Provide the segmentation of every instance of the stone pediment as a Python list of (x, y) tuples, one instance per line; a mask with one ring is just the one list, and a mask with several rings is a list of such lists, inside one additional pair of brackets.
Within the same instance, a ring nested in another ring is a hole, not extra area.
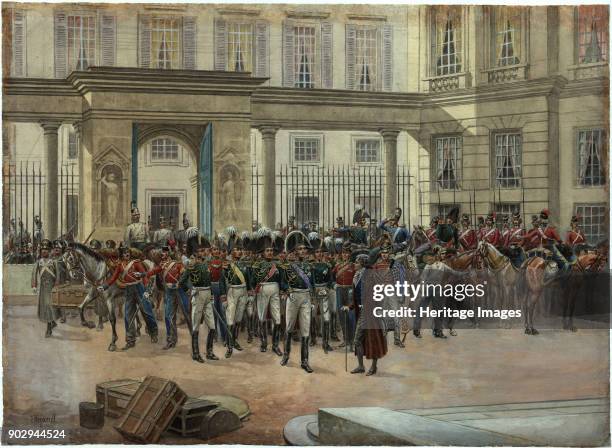
[(130, 166), (130, 162), (114, 145), (110, 145), (103, 151), (102, 151), (94, 161), (95, 172), (99, 172), (104, 166), (111, 164), (120, 166), (124, 171), (128, 170)]

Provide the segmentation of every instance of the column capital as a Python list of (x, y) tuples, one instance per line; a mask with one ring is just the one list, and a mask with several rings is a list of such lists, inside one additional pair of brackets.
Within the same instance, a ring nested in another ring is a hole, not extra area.
[(262, 125), (264, 126), (259, 126), (258, 129), (262, 135), (262, 138), (267, 139), (273, 139), (280, 128), (280, 126), (274, 125)]
[(43, 129), (44, 134), (57, 134), (58, 130), (62, 123), (59, 121), (40, 121), (39, 123)]
[(401, 130), (397, 129), (393, 129), (383, 128), (384, 129), (379, 129), (379, 132), (382, 136), (385, 141), (389, 140), (396, 141)]

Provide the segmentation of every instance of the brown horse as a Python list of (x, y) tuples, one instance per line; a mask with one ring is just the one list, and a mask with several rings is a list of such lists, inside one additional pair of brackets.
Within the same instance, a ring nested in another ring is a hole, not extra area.
[[(495, 289), (497, 304), (501, 309), (514, 309), (517, 304), (517, 287), (521, 274), (520, 270), (514, 266), (509, 258), (497, 250), (494, 246), (487, 242), (481, 241), (478, 245), (478, 250), (481, 255), (490, 274), (495, 283)], [(509, 321), (506, 326), (510, 326)]]
[(525, 334), (534, 335), (540, 334), (538, 330), (534, 328), (534, 320), (535, 308), (542, 295), (544, 289), (555, 277), (558, 271), (556, 263), (545, 259), (539, 256), (533, 256), (526, 261), (523, 265), (523, 274), (520, 278), (520, 283), (519, 290), (525, 293), (524, 305), (523, 309), (525, 322)]
[(563, 310), (563, 328), (576, 333), (577, 330), (573, 323), (573, 319), (577, 295), (581, 288), (585, 279), (587, 274), (600, 272), (604, 267), (608, 257), (604, 251), (597, 250), (597, 251), (584, 253), (578, 256), (577, 260), (572, 264), (566, 281), (563, 295), (564, 299)]

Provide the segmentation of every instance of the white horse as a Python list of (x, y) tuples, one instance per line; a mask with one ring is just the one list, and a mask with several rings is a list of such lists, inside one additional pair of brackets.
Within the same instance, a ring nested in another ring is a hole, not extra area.
[[(112, 274), (105, 257), (82, 244), (78, 243), (71, 243), (64, 255), (64, 260), (72, 278), (78, 278), (79, 274), (87, 284), (91, 286), (90, 291), (85, 298), (79, 307), (80, 316), (82, 325), (93, 329), (93, 323), (85, 320), (84, 313), (85, 307), (100, 295), (101, 293), (107, 308), (109, 321), (112, 328), (112, 339), (108, 349), (110, 351), (116, 351), (116, 342), (118, 338), (116, 330), (116, 316), (115, 312), (116, 306), (122, 304), (124, 297), (124, 292), (115, 284), (111, 285), (105, 292), (98, 292), (97, 287), (102, 285)], [(153, 263), (149, 260), (144, 260), (145, 267), (149, 270), (153, 267)], [(136, 316), (137, 329), (138, 333), (141, 325), (138, 316)], [(102, 321), (102, 316), (100, 316), (100, 326)]]

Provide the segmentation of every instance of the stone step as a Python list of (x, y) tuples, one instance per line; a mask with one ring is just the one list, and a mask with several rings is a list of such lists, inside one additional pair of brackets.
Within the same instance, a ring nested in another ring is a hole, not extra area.
[(313, 424), (317, 425), (317, 414), (312, 414), (310, 415), (305, 415), (296, 417), (290, 420), (285, 426), (283, 430), (283, 436), (287, 444), (293, 446), (314, 446), (319, 445), (318, 441), (310, 437), (308, 430), (308, 426)]
[(502, 445), (521, 446), (530, 446), (536, 444), (530, 440), (499, 433), (494, 431), (470, 427), (451, 422), (437, 420), (432, 418), (399, 412), (377, 407), (364, 407), (362, 408), (321, 408), (318, 413), (319, 441), (322, 445), (411, 445), (432, 446), (436, 445), (479, 446), (498, 446)]

